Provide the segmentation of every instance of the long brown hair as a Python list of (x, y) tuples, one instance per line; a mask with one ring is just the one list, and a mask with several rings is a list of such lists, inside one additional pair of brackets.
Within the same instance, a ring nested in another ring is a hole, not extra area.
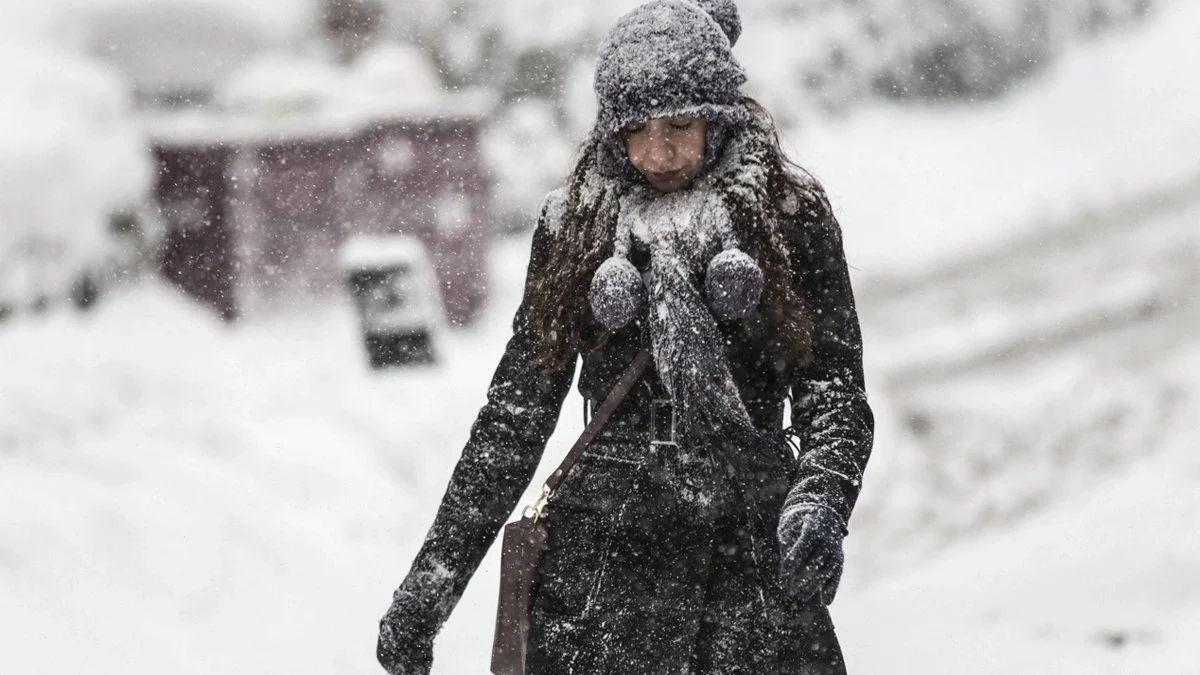
[[(767, 111), (749, 96), (741, 100), (751, 117), (751, 125), (758, 128), (763, 145), (760, 159), (767, 177), (755, 190), (740, 189), (723, 191), (743, 249), (758, 262), (764, 273), (764, 291), (758, 310), (742, 321), (746, 335), (765, 346), (774, 365), (781, 370), (808, 360), (811, 351), (813, 324), (802, 295), (798, 291), (792, 261), (797, 233), (783, 232), (783, 225), (796, 217), (783, 214), (778, 201), (787, 194), (801, 201), (793, 206), (823, 224), (834, 222), (828, 215), (828, 203), (814, 177), (784, 154), (776, 125)], [(530, 324), (537, 341), (534, 360), (543, 367), (560, 368), (570, 364), (577, 352), (601, 346), (610, 334), (592, 318), (587, 298), (591, 280), (598, 266), (613, 253), (618, 200), (631, 186), (624, 180), (599, 178), (595, 168), (598, 139), (591, 135), (583, 145), (575, 165), (565, 182), (566, 194), (550, 253), (530, 296)]]

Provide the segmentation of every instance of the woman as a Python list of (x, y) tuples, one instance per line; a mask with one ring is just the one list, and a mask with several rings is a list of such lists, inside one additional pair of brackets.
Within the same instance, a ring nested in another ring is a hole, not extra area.
[[(859, 329), (837, 224), (820, 185), (785, 159), (770, 117), (738, 91), (746, 78), (731, 52), (741, 27), (733, 1), (653, 0), (621, 18), (600, 48), (596, 80), (599, 109), (596, 124), (565, 186), (547, 198), (535, 231), (524, 296), (507, 347), (428, 537), (381, 623), (377, 656), (392, 674), (429, 673), (434, 637), (531, 479), (558, 418), (579, 355), (583, 355), (578, 388), (593, 406), (607, 395), (639, 350), (650, 350), (655, 363), (562, 484), (546, 515), (551, 539), (538, 571), (527, 665), (530, 674), (607, 673), (845, 673), (827, 607), (835, 596), (843, 565), (842, 541), (870, 450), (874, 425), (864, 390)], [(791, 427), (783, 429), (783, 401), (792, 401)]]

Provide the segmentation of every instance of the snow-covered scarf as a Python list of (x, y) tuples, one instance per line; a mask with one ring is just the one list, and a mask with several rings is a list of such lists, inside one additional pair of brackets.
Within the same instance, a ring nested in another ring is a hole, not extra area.
[[(730, 204), (741, 204), (742, 226), (778, 229), (767, 187), (769, 142), (763, 129), (750, 125), (732, 138), (720, 163), (686, 190), (663, 195), (647, 185), (627, 189), (619, 199), (603, 199), (599, 209), (617, 208), (614, 254), (597, 272), (589, 295), (594, 316), (611, 330), (627, 324), (648, 300), (651, 348), (661, 381), (670, 394), (676, 413), (676, 440), (693, 451), (714, 453), (714, 459), (740, 477), (743, 488), (753, 487), (755, 475), (779, 455), (779, 439), (756, 428), (741, 398), (726, 358), (719, 320), (736, 320), (756, 309), (763, 289), (763, 274), (755, 262), (738, 248)], [(650, 266), (644, 278), (627, 259), (632, 240), (643, 242), (650, 251)], [(696, 281), (704, 277), (703, 293)]]

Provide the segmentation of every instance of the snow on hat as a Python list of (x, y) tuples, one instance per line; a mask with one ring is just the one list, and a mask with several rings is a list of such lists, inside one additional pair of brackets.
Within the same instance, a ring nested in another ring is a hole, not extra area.
[(731, 51), (741, 33), (741, 20), (734, 0), (652, 0), (621, 17), (600, 46), (595, 77), (598, 111), (594, 132), (600, 143), (599, 168), (604, 175), (637, 176), (621, 144), (619, 133), (628, 124), (655, 118), (689, 115), (704, 117), (709, 123), (707, 167), (717, 156), (730, 126), (745, 124), (748, 115), (739, 104), (741, 86), (747, 78)]
[(742, 31), (742, 26), (735, 0), (690, 0), (706, 11), (709, 16), (714, 19), (728, 38), (731, 46), (735, 46)]

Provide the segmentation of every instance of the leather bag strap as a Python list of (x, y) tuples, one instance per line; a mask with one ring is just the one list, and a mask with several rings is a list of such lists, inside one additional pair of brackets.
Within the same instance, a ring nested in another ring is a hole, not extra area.
[(611, 391), (559, 466), (546, 480), (542, 499), (548, 499), (580, 457), (585, 449), (603, 428), (611, 416), (623, 401), (646, 370), (653, 359), (648, 351), (642, 350), (636, 356), (634, 360)]

